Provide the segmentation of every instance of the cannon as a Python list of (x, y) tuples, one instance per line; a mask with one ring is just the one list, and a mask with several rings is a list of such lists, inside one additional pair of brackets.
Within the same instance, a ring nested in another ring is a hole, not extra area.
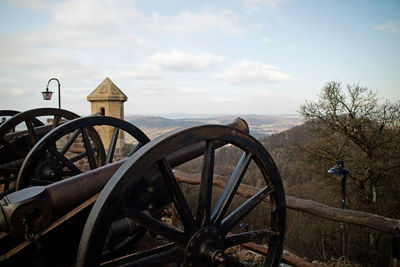
[[(17, 113), (0, 127), (0, 180), (4, 187), (4, 192), (0, 194), (1, 197), (13, 191), (32, 185), (41, 185), (50, 183), (109, 163), (113, 161), (119, 136), (124, 134), (141, 144), (150, 141), (145, 134), (131, 124), (119, 119), (103, 116), (81, 118), (66, 127), (62, 126), (66, 122), (80, 117), (70, 111), (48, 108)], [(112, 134), (110, 142), (106, 147), (94, 127), (108, 127)], [(50, 122), (46, 125), (37, 118), (41, 117), (50, 117)], [(12, 131), (21, 124), (25, 127), (17, 131)], [(36, 146), (44, 136), (46, 141)], [(29, 161), (23, 165), (24, 160), (28, 155)], [(50, 136), (45, 135), (54, 129)], [(120, 150), (120, 157), (125, 156)], [(17, 179), (18, 175), (23, 178)], [(77, 165), (78, 160), (81, 166)], [(11, 182), (13, 186), (9, 187)]]
[[(174, 131), (148, 142), (140, 142), (131, 152), (129, 157), (94, 168), (86, 172), (76, 173), (68, 178), (41, 186), (32, 186), (32, 181), (27, 174), (38, 173), (35, 169), (37, 155), (48, 155), (61, 131), (59, 127), (72, 128), (78, 119), (67, 122), (51, 131), (37, 143), (25, 159), (22, 166), (29, 166), (25, 172), (21, 169), (17, 181), (18, 191), (6, 195), (0, 202), (0, 230), (4, 232), (0, 240), (2, 248), (7, 247), (0, 257), (3, 264), (17, 264), (28, 259), (31, 265), (75, 266), (128, 266), (245, 266), (235, 252), (238, 246), (250, 242), (258, 242), (269, 246), (264, 266), (278, 266), (281, 258), (285, 233), (286, 207), (284, 191), (278, 170), (269, 154), (259, 142), (247, 133), (249, 126), (240, 118), (229, 126), (217, 125), (205, 125)], [(230, 160), (236, 163), (223, 190), (217, 191), (212, 186), (216, 170), (219, 166), (219, 151), (225, 148), (241, 156)], [(198, 188), (191, 189), (178, 182), (173, 168), (179, 167), (201, 156), (201, 182)], [(248, 199), (237, 199), (235, 194), (241, 184), (255, 176), (261, 177), (257, 182), (261, 186), (258, 192)], [(257, 209), (261, 210), (262, 218), (245, 229), (239, 226)], [(170, 214), (176, 214), (176, 221), (169, 220)]]

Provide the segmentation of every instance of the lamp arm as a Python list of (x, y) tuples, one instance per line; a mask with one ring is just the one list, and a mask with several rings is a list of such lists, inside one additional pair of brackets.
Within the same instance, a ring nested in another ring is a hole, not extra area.
[(57, 81), (58, 85), (58, 95), (59, 109), (61, 109), (61, 100), (60, 87), (60, 83), (58, 79), (56, 78), (52, 78), (48, 81), (47, 88), (48, 88), (51, 81), (53, 80)]

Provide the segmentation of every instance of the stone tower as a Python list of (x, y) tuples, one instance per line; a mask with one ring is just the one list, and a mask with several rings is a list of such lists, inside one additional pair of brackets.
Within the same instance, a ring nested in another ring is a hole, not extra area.
[(100, 113), (103, 115), (117, 118), (124, 119), (124, 102), (128, 99), (126, 95), (107, 77), (98, 87), (87, 96), (87, 100), (91, 103), (91, 114)]
[[(91, 113), (94, 114), (99, 113), (103, 115), (117, 118), (124, 119), (124, 102), (128, 99), (126, 95), (107, 77), (98, 87), (87, 96), (87, 100), (91, 103)], [(104, 126), (98, 129), (97, 129), (102, 140), (104, 145), (105, 149), (107, 149), (112, 136), (113, 128)], [(120, 132), (119, 140), (117, 147), (122, 147), (123, 143), (123, 136)]]

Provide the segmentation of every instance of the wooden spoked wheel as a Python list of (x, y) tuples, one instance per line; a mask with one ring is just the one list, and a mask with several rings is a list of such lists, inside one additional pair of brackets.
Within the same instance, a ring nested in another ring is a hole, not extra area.
[[(139, 129), (135, 126), (123, 120), (115, 118), (95, 115), (76, 119), (68, 122), (54, 129), (45, 136), (34, 146), (25, 159), (19, 172), (16, 184), (17, 190), (33, 185), (42, 185), (61, 180), (110, 163), (125, 156), (128, 156), (134, 152), (149, 141), (148, 137)], [(102, 140), (95, 129), (100, 130), (99, 126), (111, 133), (109, 140)], [(129, 145), (124, 155), (122, 150), (126, 147), (126, 143), (129, 138)], [(123, 136), (125, 142), (124, 144), (121, 138)]]
[[(102, 190), (87, 220), (81, 239), (77, 259), (77, 266), (95, 266), (102, 265), (121, 266), (206, 266), (246, 266), (235, 249), (244, 243), (253, 242), (268, 245), (268, 252), (264, 260), (264, 266), (279, 266), (282, 253), (285, 233), (286, 208), (284, 191), (278, 170), (269, 154), (257, 140), (245, 133), (226, 126), (206, 125), (170, 133), (145, 145), (123, 164)], [(200, 185), (197, 191), (187, 194), (171, 169), (169, 164), (172, 153), (200, 143), (205, 143)], [(222, 142), (230, 147), (239, 150), (243, 153), (222, 192), (217, 192), (213, 186), (215, 178), (214, 168), (219, 156), (216, 149)], [(110, 258), (108, 253), (112, 247), (112, 229), (121, 218), (133, 222), (130, 227), (125, 227), (126, 235), (143, 229), (148, 232), (128, 250), (115, 254)], [(249, 169), (254, 167), (259, 174), (263, 184), (252, 197), (245, 199), (236, 199), (236, 195), (246, 177), (255, 173)], [(161, 211), (172, 204), (180, 219), (178, 224), (170, 223)], [(255, 217), (249, 217), (256, 209), (260, 209), (257, 220), (264, 225), (254, 224), (248, 227), (239, 228), (243, 222), (251, 222)]]
[[(76, 114), (66, 110), (51, 108), (42, 108), (30, 110), (16, 114), (4, 123), (0, 128), (0, 141), (2, 146), (10, 153), (20, 158), (24, 158), (29, 150), (41, 137), (64, 121), (71, 120), (80, 117)], [(27, 143), (24, 143), (24, 147), (21, 147), (13, 143), (21, 142), (22, 137), (26, 138)], [(40, 121), (41, 117), (50, 119), (47, 124)], [(10, 134), (15, 128), (17, 131), (20, 129), (19, 133)], [(39, 127), (45, 125), (48, 127)]]
[(10, 183), (14, 183), (20, 167), (24, 159), (31, 149), (46, 133), (55, 128), (62, 123), (80, 117), (76, 114), (66, 110), (51, 108), (40, 108), (18, 113), (12, 112), (7, 114), (15, 114), (3, 123), (0, 128), (0, 183), (3, 184), (3, 190), (0, 191), (9, 191)]

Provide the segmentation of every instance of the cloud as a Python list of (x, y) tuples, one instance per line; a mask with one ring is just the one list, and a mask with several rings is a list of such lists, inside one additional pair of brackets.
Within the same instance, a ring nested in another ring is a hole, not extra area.
[(296, 48), (296, 46), (292, 44), (288, 44), (286, 47), (286, 50), (289, 51), (294, 51)]
[(41, 44), (46, 46), (53, 45), (77, 49), (88, 49), (115, 48), (123, 46), (136, 46), (144, 42), (142, 38), (135, 36), (127, 25), (131, 25), (137, 23), (143, 19), (141, 12), (129, 1), (124, 1), (118, 0), (114, 1), (94, 0), (71, 0), (62, 2), (56, 6), (53, 5), (56, 10), (55, 14), (50, 23), (43, 29), (39, 31), (35, 31), (24, 33), (26, 40), (32, 43)]
[(249, 89), (248, 91), (255, 95), (262, 96), (272, 96), (274, 95), (271, 91), (263, 89)]
[(189, 71), (200, 70), (208, 68), (213, 66), (218, 63), (223, 61), (225, 58), (219, 56), (215, 56), (209, 53), (193, 54), (186, 54), (176, 50), (164, 53), (160, 52), (156, 53), (149, 57), (150, 61), (158, 65), (166, 70), (183, 71)]
[(264, 37), (260, 40), (264, 43), (271, 43), (271, 40), (265, 37)]
[(211, 102), (220, 103), (227, 103), (235, 101), (231, 98), (212, 98), (208, 100)]
[(67, 51), (61, 51), (65, 54), (72, 51), (83, 50), (89, 53), (102, 49), (118, 49), (131, 47), (146, 46), (144, 39), (134, 34), (133, 29), (130, 25), (137, 25), (144, 20), (144, 16), (134, 5), (131, 1), (115, 0), (116, 1), (96, 0), (78, 0), (56, 1), (41, 0), (29, 1), (17, 1), (14, 5), (24, 8), (37, 10), (42, 14), (43, 20), (43, 25), (39, 28), (34, 27), (29, 30), (17, 33), (8, 37), (12, 42), (22, 44), (22, 45), (40, 50), (51, 49), (55, 50), (68, 49)]
[(285, 0), (239, 0), (246, 9), (246, 10), (251, 12), (253, 11), (257, 11), (263, 8), (264, 7), (274, 8), (274, 9), (279, 7)]
[(191, 87), (187, 87), (187, 86), (185, 87), (179, 87), (177, 88), (178, 92), (186, 94), (203, 94), (207, 92), (206, 90), (198, 88)]
[(279, 82), (287, 82), (293, 80), (289, 75), (282, 73), (278, 67), (248, 60), (243, 60), (221, 74), (216, 74), (215, 77), (225, 80), (235, 84), (241, 83), (256, 82), (266, 83)]
[[(64, 0), (60, 1), (44, 0), (8, 1), (23, 11), (18, 13), (30, 12), (31, 26), (22, 20), (4, 31), (0, 36), (2, 47), (0, 51), (0, 87), (12, 93), (3, 98), (1, 104), (7, 108), (13, 106), (22, 110), (37, 106), (56, 105), (56, 101), (43, 103), (40, 93), (44, 88), (49, 78), (55, 77), (61, 80), (62, 107), (87, 115), (90, 109), (85, 97), (108, 75), (127, 95), (132, 104), (131, 110), (168, 110), (173, 106), (173, 110), (179, 111), (179, 107), (189, 111), (197, 110), (201, 112), (205, 105), (193, 105), (194, 102), (208, 103), (207, 109), (221, 110), (223, 105), (226, 111), (237, 102), (247, 100), (247, 92), (238, 87), (230, 88), (228, 84), (219, 81), (215, 86), (209, 75), (222, 66), (232, 49), (216, 53), (234, 39), (242, 38), (251, 29), (241, 16), (242, 11), (234, 12), (226, 10), (201, 8), (202, 4), (190, 7), (190, 11), (177, 7), (160, 11), (160, 15), (147, 12), (153, 8), (134, 1), (118, 0)], [(244, 60), (225, 72), (221, 68), (218, 77), (235, 83), (244, 82), (260, 82), (283, 81), (286, 76), (276, 67)], [(263, 36), (259, 36), (258, 41), (269, 42)], [(193, 50), (201, 46), (205, 50)], [(144, 6), (143, 12), (136, 7)], [(261, 6), (268, 7), (265, 1)], [(189, 44), (191, 48), (184, 49)]]
[(138, 21), (142, 16), (138, 9), (133, 5), (131, 1), (124, 1), (118, 0), (114, 1), (98, 0), (70, 0), (60, 4), (56, 13), (54, 22), (59, 25), (63, 25), (64, 27), (73, 28), (98, 30), (104, 28), (113, 28), (116, 26), (120, 26), (126, 23), (133, 23)]
[(128, 1), (118, 0), (114, 1), (72, 0), (59, 2), (38, 1), (20, 1), (15, 5), (25, 8), (33, 8), (49, 14), (43, 16), (48, 20), (41, 28), (32, 28), (11, 34), (3, 34), (0, 38), (2, 45), (0, 53), (0, 73), (8, 72), (12, 70), (29, 71), (29, 75), (47, 76), (49, 72), (54, 73), (61, 73), (67, 76), (69, 72), (88, 76), (93, 74), (93, 69), (98, 68), (115, 55), (119, 56), (123, 53), (130, 53), (146, 46), (145, 41), (131, 32), (128, 25), (141, 19), (141, 13)]
[(189, 11), (183, 11), (175, 16), (164, 16), (157, 14), (155, 14), (148, 20), (149, 28), (155, 31), (168, 34), (189, 34), (191, 35), (203, 32), (208, 32), (212, 31), (221, 32), (228, 35), (242, 33), (242, 29), (238, 24), (238, 15), (231, 11), (223, 10), (218, 13), (212, 12), (208, 10), (203, 11), (198, 13), (194, 13)]
[(158, 79), (164, 76), (165, 72), (160, 66), (152, 64), (141, 64), (140, 66), (122, 70), (115, 73), (116, 74), (112, 75), (118, 79), (125, 79), (123, 80), (130, 79), (149, 80), (153, 80)]
[(385, 31), (383, 32), (388, 32), (396, 34), (400, 34), (400, 21), (388, 21), (384, 24), (375, 26), (374, 29), (376, 30)]
[[(0, 41), (3, 47), (0, 51), (0, 71), (1, 81), (13, 80), (14, 87), (29, 93), (35, 85), (44, 83), (52, 76), (59, 78), (64, 85), (65, 78), (72, 82), (72, 86), (82, 88), (82, 82), (92, 81), (97, 82), (103, 80), (110, 71), (113, 73), (121, 69), (125, 71), (132, 69), (131, 59), (134, 52), (141, 55), (145, 53), (149, 46), (144, 39), (134, 33), (131, 24), (143, 22), (143, 17), (140, 11), (129, 1), (118, 0), (112, 1), (96, 0), (75, 0), (59, 1), (36, 0), (32, 1), (16, 1), (11, 3), (17, 7), (40, 12), (43, 19), (39, 26), (27, 27), (17, 32), (0, 35)], [(138, 68), (131, 75), (142, 78), (146, 75), (146, 69)], [(29, 80), (29, 84), (23, 84), (24, 80)]]

